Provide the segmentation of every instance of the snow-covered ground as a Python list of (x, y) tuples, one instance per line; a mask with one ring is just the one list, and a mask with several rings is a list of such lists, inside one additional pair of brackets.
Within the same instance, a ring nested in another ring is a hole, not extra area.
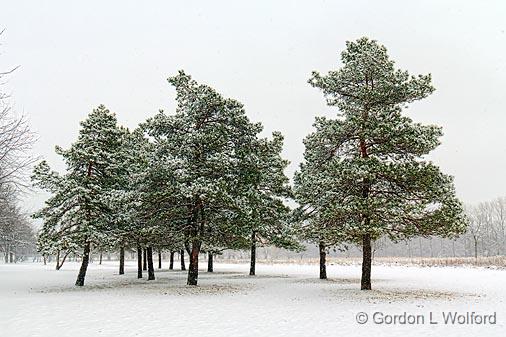
[[(254, 277), (247, 276), (248, 265), (215, 264), (215, 273), (200, 272), (198, 288), (185, 286), (186, 276), (184, 272), (163, 270), (156, 273), (157, 281), (137, 280), (134, 262), (127, 264), (126, 275), (117, 275), (117, 264), (105, 261), (104, 265), (90, 264), (85, 288), (73, 287), (78, 267), (77, 263), (66, 263), (61, 271), (53, 270), (54, 266), (35, 264), (0, 265), (0, 336), (258, 336), (434, 336), (504, 336), (506, 319), (506, 270), (455, 267), (435, 268), (373, 266), (373, 291), (360, 291), (360, 266), (328, 266), (329, 281), (317, 280), (318, 267), (314, 265), (258, 265), (258, 275)], [(474, 313), (482, 315), (496, 314), (496, 324), (444, 324), (442, 312)], [(418, 324), (380, 324), (381, 319), (403, 314), (418, 315)], [(357, 324), (357, 315), (362, 312), (368, 315), (368, 323)], [(431, 311), (433, 320), (440, 324), (429, 324)]]

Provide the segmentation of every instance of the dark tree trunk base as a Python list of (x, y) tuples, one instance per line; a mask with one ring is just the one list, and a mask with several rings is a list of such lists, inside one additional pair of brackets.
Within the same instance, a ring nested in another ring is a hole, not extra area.
[(188, 274), (187, 285), (195, 285), (196, 287), (198, 280), (198, 260), (200, 249), (200, 244), (195, 242), (192, 245), (192, 250), (191, 250), (189, 267)]
[(213, 253), (209, 252), (208, 255), (208, 263), (207, 272), (213, 272)]
[(145, 247), (143, 250), (143, 265), (142, 269), (145, 271), (147, 271), (147, 250)]
[(319, 251), (320, 263), (319, 278), (322, 279), (327, 279), (326, 266), (326, 257), (325, 244), (322, 242), (320, 242), (319, 245)]
[(162, 255), (161, 251), (158, 251), (158, 269), (162, 269)]
[(154, 266), (153, 263), (153, 251), (151, 246), (149, 247), (147, 247), (146, 251), (147, 255), (148, 273), (148, 280), (155, 280)]
[(58, 250), (56, 256), (56, 264), (55, 268), (56, 270), (60, 270), (60, 250)]
[(174, 266), (174, 256), (175, 252), (174, 251), (170, 251), (169, 269), (169, 270), (173, 270)]
[(84, 249), (81, 267), (75, 284), (77, 286), (84, 286), (85, 278), (89, 262), (90, 252), (90, 243), (86, 242)]
[(180, 260), (181, 270), (184, 271), (186, 270), (184, 256), (184, 249), (181, 249), (180, 254)]
[(361, 286), (361, 290), (371, 290), (371, 275), (372, 255), (371, 238), (370, 234), (363, 234), (363, 254), (362, 269)]
[(254, 276), (256, 272), (256, 233), (257, 232), (253, 231), (251, 237), (251, 245), (250, 264), (250, 269), (249, 274), (250, 276)]
[(119, 271), (119, 275), (123, 275), (124, 273), (124, 269), (125, 255), (125, 251), (123, 246), (121, 247), (120, 248), (120, 252)]
[(138, 264), (137, 272), (138, 270), (137, 276), (138, 278), (142, 278), (143, 277), (142, 272), (142, 249), (140, 245), (137, 245), (137, 266)]

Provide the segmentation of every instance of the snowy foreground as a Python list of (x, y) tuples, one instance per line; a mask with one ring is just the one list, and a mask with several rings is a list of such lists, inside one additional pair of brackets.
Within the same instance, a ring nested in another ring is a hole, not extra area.
[[(254, 277), (247, 276), (248, 265), (215, 264), (215, 273), (200, 272), (198, 288), (185, 286), (186, 274), (180, 271), (157, 271), (157, 281), (137, 280), (133, 261), (127, 264), (126, 275), (118, 276), (116, 263), (106, 261), (104, 265), (91, 264), (84, 288), (73, 287), (78, 267), (76, 263), (66, 263), (61, 271), (52, 270), (54, 266), (34, 264), (0, 265), (0, 336), (265, 336), (422, 336), (504, 336), (506, 321), (506, 270), (496, 270), (472, 268), (433, 268), (373, 266), (373, 291), (365, 292), (359, 290), (360, 266), (328, 266), (329, 281), (317, 280), (318, 265), (258, 265), (258, 275)], [(444, 324), (442, 313), (453, 313), (487, 315), (496, 313), (496, 324)], [(418, 324), (383, 324), (396, 314), (401, 322), (403, 314), (417, 316)], [(358, 324), (356, 318), (363, 319), (362, 311), (368, 315), (368, 323)], [(433, 321), (440, 324), (430, 324), (430, 313)]]

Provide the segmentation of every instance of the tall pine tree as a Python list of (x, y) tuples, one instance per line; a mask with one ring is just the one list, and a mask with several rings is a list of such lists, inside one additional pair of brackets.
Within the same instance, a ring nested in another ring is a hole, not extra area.
[(43, 219), (44, 223), (39, 240), (39, 245), (44, 246), (59, 242), (64, 238), (82, 247), (82, 264), (75, 284), (83, 287), (92, 245), (103, 241), (108, 234), (113, 220), (114, 211), (110, 204), (118, 187), (118, 179), (125, 169), (121, 155), (123, 132), (118, 128), (115, 114), (110, 112), (105, 106), (101, 105), (91, 113), (81, 124), (78, 139), (66, 150), (56, 146), (56, 152), (64, 158), (67, 168), (63, 176), (52, 170), (44, 160), (36, 167), (32, 178), (35, 185), (44, 189), (52, 194), (42, 209), (33, 216)]
[(164, 199), (173, 201), (166, 204), (167, 224), (174, 227), (173, 232), (182, 234), (185, 246), (189, 254), (188, 285), (196, 285), (198, 277), (198, 256), (205, 243), (211, 248), (215, 243), (214, 238), (233, 237), (242, 233), (230, 219), (234, 218), (240, 210), (237, 200), (236, 187), (250, 182), (248, 177), (241, 174), (241, 170), (250, 155), (251, 147), (261, 129), (261, 125), (251, 123), (245, 114), (242, 104), (232, 99), (226, 99), (209, 86), (199, 84), (182, 71), (176, 76), (169, 78), (169, 82), (176, 88), (178, 106), (175, 114), (170, 116), (161, 113), (146, 123), (145, 128), (149, 136), (155, 144), (159, 155), (158, 162), (163, 163), (166, 185)]
[(425, 98), (434, 91), (430, 75), (411, 76), (405, 71), (395, 69), (393, 61), (389, 59), (386, 48), (373, 40), (362, 38), (354, 42), (347, 42), (346, 49), (341, 55), (343, 67), (324, 76), (314, 71), (309, 83), (313, 86), (322, 90), (330, 106), (336, 106), (340, 114), (338, 119), (317, 118), (315, 125), (316, 130), (306, 138), (305, 160), (295, 178), (296, 195), (301, 208), (327, 239), (332, 238), (332, 232), (337, 242), (352, 242), (362, 245), (363, 255), (361, 289), (371, 289), (372, 242), (384, 235), (395, 241), (412, 237), (433, 235), (450, 236), (461, 233), (465, 230), (466, 222), (460, 201), (456, 198), (452, 177), (444, 174), (433, 163), (424, 160), (424, 156), (439, 145), (442, 132), (441, 128), (433, 125), (422, 125), (401, 114), (407, 104)]

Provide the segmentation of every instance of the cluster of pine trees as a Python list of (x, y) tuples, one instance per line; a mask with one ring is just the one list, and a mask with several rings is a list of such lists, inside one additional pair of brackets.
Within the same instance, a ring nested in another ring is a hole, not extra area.
[[(375, 41), (363, 38), (348, 44), (342, 55), (343, 68), (323, 76), (315, 72), (308, 83), (323, 90), (329, 105), (338, 107), (339, 113), (335, 119), (317, 118), (314, 132), (305, 139), (305, 159), (295, 176), (293, 188), (284, 172), (289, 162), (282, 158), (283, 136), (275, 131), (270, 138), (260, 137), (262, 126), (249, 120), (241, 103), (224, 97), (207, 85), (199, 84), (182, 71), (168, 81), (176, 90), (177, 109), (173, 115), (162, 111), (132, 130), (119, 126), (114, 113), (101, 105), (82, 122), (78, 138), (69, 149), (55, 148), (68, 167), (64, 174), (55, 173), (44, 160), (34, 169), (33, 182), (53, 195), (35, 216), (45, 222), (38, 239), (39, 250), (45, 254), (80, 252), (83, 261), (75, 285), (83, 286), (91, 249), (120, 251), (120, 274), (123, 269), (125, 247), (138, 249), (139, 277), (142, 277), (142, 250), (146, 250), (150, 279), (154, 279), (152, 250), (187, 251), (189, 260), (187, 285), (197, 285), (199, 254), (207, 251), (209, 257), (226, 249), (251, 249), (252, 260), (250, 274), (255, 274), (255, 248), (258, 242), (298, 250), (300, 240), (319, 244), (322, 261), (320, 277), (325, 278), (325, 252), (332, 247), (344, 248), (349, 244), (359, 244), (363, 251), (362, 289), (371, 289), (371, 242), (383, 236), (396, 240), (431, 235), (452, 236), (464, 232), (466, 223), (461, 204), (455, 196), (452, 178), (422, 158), (439, 144), (441, 127), (421, 125), (402, 115), (402, 109), (409, 103), (426, 97), (433, 92), (430, 75), (414, 77), (395, 69), (384, 48)], [(292, 211), (287, 205), (289, 199), (295, 200), (299, 206)]]
[[(270, 139), (259, 137), (262, 125), (249, 121), (242, 105), (234, 100), (225, 98), (208, 86), (199, 84), (183, 72), (168, 80), (177, 91), (177, 112), (171, 116), (160, 112), (131, 131), (118, 125), (115, 114), (100, 105), (82, 122), (78, 138), (69, 149), (56, 148), (57, 153), (62, 156), (67, 166), (66, 174), (57, 174), (44, 160), (34, 169), (33, 183), (53, 194), (35, 217), (45, 220), (38, 241), (41, 253), (66, 256), (71, 252), (82, 251), (82, 265), (75, 285), (83, 285), (91, 249), (120, 250), (122, 273), (125, 247), (137, 247), (140, 263), (142, 250), (146, 249), (150, 279), (154, 279), (152, 260), (153, 250), (187, 251), (189, 255), (188, 285), (197, 285), (199, 254), (206, 251), (210, 256), (225, 249), (255, 249), (257, 240), (282, 247), (298, 247), (289, 226), (290, 211), (283, 201), (291, 196), (289, 181), (284, 172), (288, 162), (281, 158), (283, 136), (275, 132)], [(255, 274), (254, 263), (250, 273)]]

